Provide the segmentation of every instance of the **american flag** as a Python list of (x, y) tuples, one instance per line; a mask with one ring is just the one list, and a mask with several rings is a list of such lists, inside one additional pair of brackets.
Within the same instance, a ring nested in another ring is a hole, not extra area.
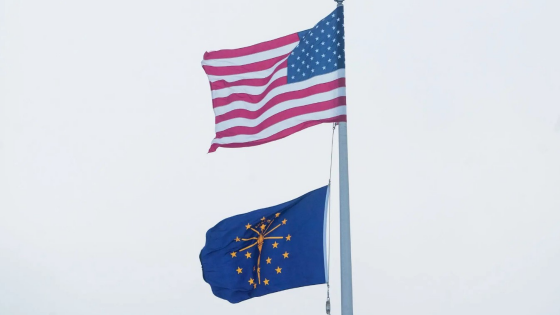
[(219, 147), (241, 147), (254, 146), (283, 138), (304, 129), (321, 123), (346, 121), (344, 26), (343, 7), (339, 6), (311, 29), (247, 47), (209, 52), (205, 52), (202, 64), (210, 82), (215, 120), (216, 135), (208, 152), (213, 152)]

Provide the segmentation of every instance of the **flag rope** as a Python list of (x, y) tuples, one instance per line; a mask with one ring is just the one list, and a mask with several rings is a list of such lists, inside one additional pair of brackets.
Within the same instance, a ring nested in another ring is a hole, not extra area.
[(328, 207), (328, 242), (327, 249), (328, 247), (327, 260), (327, 295), (326, 308), (327, 314), (330, 314), (330, 264), (331, 242), (331, 211), (330, 207), (331, 203), (331, 195), (330, 191), (331, 185), (333, 157), (334, 137), (336, 127), (337, 123), (333, 123), (331, 139), (330, 161), (329, 176), (329, 184)]

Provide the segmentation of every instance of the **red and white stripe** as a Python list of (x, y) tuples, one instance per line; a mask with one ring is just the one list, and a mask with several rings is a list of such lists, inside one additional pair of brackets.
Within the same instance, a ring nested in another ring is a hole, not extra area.
[(299, 42), (298, 34), (292, 34), (274, 40), (239, 49), (223, 50), (205, 53), (202, 64), (210, 82), (216, 126), (216, 136), (211, 145), (209, 152), (213, 152), (219, 147), (244, 147), (258, 145), (283, 138), (303, 129), (322, 123), (346, 121), (345, 70), (341, 69), (303, 81), (287, 84), (287, 60), (289, 55)]

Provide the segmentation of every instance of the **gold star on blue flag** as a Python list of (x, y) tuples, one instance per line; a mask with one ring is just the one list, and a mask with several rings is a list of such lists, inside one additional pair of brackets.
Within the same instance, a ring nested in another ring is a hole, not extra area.
[(285, 203), (224, 219), (207, 232), (205, 245), (200, 254), (204, 280), (210, 285), (214, 295), (233, 303), (279, 291), (298, 287), (326, 283), (326, 251), (325, 244), (326, 227), (325, 222), (328, 198), (328, 186), (324, 186)]

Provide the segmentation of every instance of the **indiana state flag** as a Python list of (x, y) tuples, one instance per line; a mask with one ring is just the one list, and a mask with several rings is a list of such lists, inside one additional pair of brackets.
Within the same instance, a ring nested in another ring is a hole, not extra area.
[(326, 250), (325, 246), (326, 224), (326, 214), (328, 195), (328, 186), (324, 186), (288, 202), (224, 219), (207, 232), (205, 245), (200, 254), (204, 280), (210, 285), (214, 295), (233, 303), (279, 291), (298, 287), (326, 283)]

